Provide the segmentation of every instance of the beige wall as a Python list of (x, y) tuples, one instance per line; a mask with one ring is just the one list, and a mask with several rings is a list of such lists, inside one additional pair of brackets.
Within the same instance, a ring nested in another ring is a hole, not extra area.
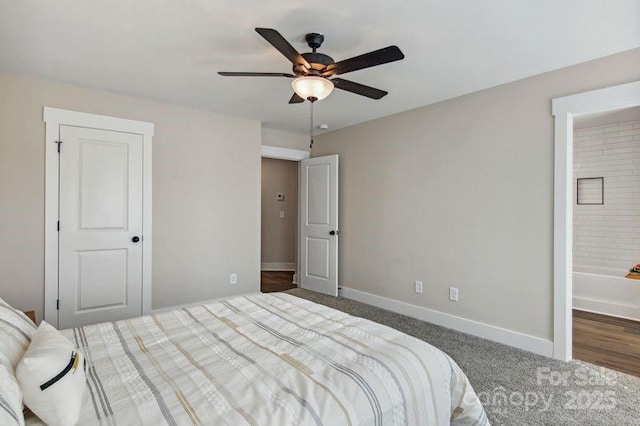
[(285, 148), (307, 151), (309, 151), (309, 136), (300, 134), (262, 127), (262, 144), (268, 146), (275, 146)]
[[(295, 265), (296, 257), (298, 190), (298, 163), (293, 161), (262, 158), (262, 190), (261, 241), (261, 263), (290, 263)], [(278, 192), (284, 194), (284, 201), (278, 201), (277, 197)], [(284, 211), (284, 218), (280, 218), (280, 211)]]
[[(0, 297), (21, 309), (36, 309), (38, 318), (42, 318), (44, 286), (43, 250), (44, 230), (44, 139), (43, 105), (144, 121), (156, 123), (153, 148), (153, 308), (157, 308), (259, 290), (260, 169), (261, 126), (258, 122), (66, 85), (0, 73)], [(230, 272), (238, 272), (238, 285), (228, 285)]]
[[(553, 171), (553, 122), (550, 103), (553, 98), (640, 79), (640, 48), (624, 53), (533, 77), (436, 104), (336, 131), (317, 137), (313, 156), (335, 153), (340, 154), (340, 285), (547, 339), (552, 339)], [(449, 286), (460, 288), (460, 302), (448, 302)], [(424, 280), (424, 293), (418, 296), (413, 290), (414, 280)]]

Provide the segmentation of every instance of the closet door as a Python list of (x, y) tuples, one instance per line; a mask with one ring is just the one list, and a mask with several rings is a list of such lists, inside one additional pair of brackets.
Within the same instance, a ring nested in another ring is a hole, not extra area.
[(142, 315), (143, 225), (143, 135), (98, 129), (60, 125), (60, 137), (62, 144), (59, 161), (59, 301), (58, 328), (67, 328)]

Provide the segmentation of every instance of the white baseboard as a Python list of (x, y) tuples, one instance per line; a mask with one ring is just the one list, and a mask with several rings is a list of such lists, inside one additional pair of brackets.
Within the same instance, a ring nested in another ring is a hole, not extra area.
[(553, 342), (551, 341), (506, 329), (452, 315), (392, 299), (353, 289), (343, 286), (340, 291), (341, 296), (388, 310), (448, 328), (511, 346), (551, 358), (553, 354)]
[(291, 263), (283, 262), (265, 262), (261, 264), (261, 271), (295, 271), (296, 267), (295, 262)]
[(636, 305), (626, 305), (603, 300), (592, 299), (573, 296), (573, 308), (579, 310), (591, 312), (621, 318), (628, 319), (636, 321), (640, 321), (640, 307)]

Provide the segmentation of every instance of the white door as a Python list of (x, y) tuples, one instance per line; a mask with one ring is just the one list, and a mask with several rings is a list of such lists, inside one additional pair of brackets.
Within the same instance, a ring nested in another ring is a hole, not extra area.
[(301, 245), (300, 250), (301, 260), (300, 287), (334, 296), (338, 296), (338, 154), (302, 160), (300, 164), (300, 215), (301, 219), (300, 230)]
[(142, 315), (142, 253), (143, 135), (113, 131), (60, 125), (61, 146), (59, 160), (59, 273), (58, 291), (59, 297), (58, 328), (66, 328)]

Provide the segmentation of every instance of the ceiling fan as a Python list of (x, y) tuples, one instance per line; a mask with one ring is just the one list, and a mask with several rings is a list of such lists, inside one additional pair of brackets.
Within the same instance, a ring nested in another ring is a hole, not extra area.
[(278, 77), (293, 78), (292, 86), (295, 92), (289, 101), (290, 104), (302, 103), (306, 99), (313, 103), (324, 98), (330, 94), (334, 87), (373, 99), (379, 99), (385, 96), (389, 92), (340, 78), (329, 78), (334, 76), (403, 59), (405, 54), (396, 46), (391, 46), (337, 62), (327, 55), (316, 52), (324, 40), (324, 35), (317, 33), (306, 34), (305, 39), (312, 52), (300, 54), (277, 30), (265, 28), (254, 28), (258, 33), (288, 59), (293, 64), (293, 73), (247, 72), (219, 72), (221, 76), (242, 77)]

